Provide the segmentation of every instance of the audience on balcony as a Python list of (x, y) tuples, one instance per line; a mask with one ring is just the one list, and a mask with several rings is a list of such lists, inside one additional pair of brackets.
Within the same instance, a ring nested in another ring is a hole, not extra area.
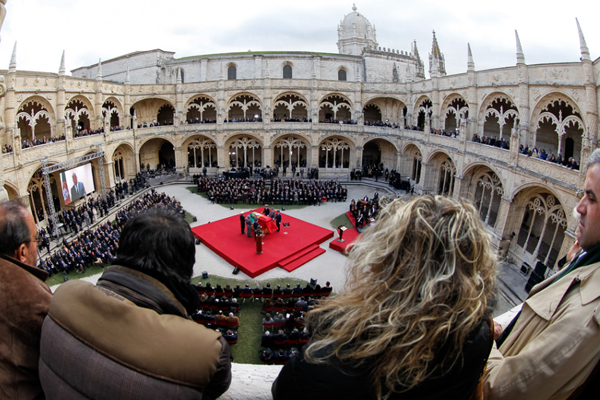
[(95, 130), (91, 130), (88, 126), (88, 128), (82, 129), (77, 129), (77, 132), (73, 135), (75, 139), (76, 138), (83, 137), (92, 135), (96, 135), (105, 133), (104, 127), (99, 128)]
[[(334, 124), (340, 124), (355, 125), (358, 123), (357, 122), (351, 119), (342, 120), (330, 118), (326, 118), (323, 120), (319, 120), (319, 123)], [(311, 121), (310, 119), (309, 122)]]
[(522, 143), (519, 147), (519, 152), (524, 155), (534, 158), (536, 158), (561, 165), (570, 169), (579, 170), (580, 166), (580, 163), (578, 158), (571, 157), (567, 158), (563, 157), (560, 152), (556, 157), (550, 149), (547, 153), (545, 149), (538, 150), (535, 145), (532, 149), (527, 145), (522, 145)]
[(503, 138), (498, 139), (496, 136), (483, 136), (481, 138), (478, 134), (474, 134), (472, 138), (472, 141), (476, 143), (486, 144), (487, 145), (497, 147), (504, 149), (509, 150), (509, 143)]

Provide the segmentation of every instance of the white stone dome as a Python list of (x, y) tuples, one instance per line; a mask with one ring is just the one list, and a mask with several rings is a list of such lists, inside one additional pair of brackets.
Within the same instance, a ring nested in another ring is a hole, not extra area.
[(356, 6), (353, 6), (353, 12), (346, 15), (340, 25), (341, 31), (340, 39), (354, 38), (356, 37), (376, 41), (373, 27), (366, 17), (356, 11), (357, 10)]

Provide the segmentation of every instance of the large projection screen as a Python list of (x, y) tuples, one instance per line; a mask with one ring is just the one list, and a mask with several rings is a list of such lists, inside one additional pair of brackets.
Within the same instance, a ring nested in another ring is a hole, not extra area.
[(82, 165), (72, 169), (61, 172), (60, 176), (63, 199), (65, 205), (69, 204), (84, 197), (88, 194), (95, 192), (95, 188), (94, 183), (91, 164)]

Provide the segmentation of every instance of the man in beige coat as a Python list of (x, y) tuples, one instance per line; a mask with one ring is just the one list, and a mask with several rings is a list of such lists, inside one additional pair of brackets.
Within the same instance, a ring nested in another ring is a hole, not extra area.
[[(512, 330), (502, 337), (503, 341), (499, 349), (494, 346), (488, 360), (484, 390), (486, 399), (534, 400), (548, 399), (552, 400), (586, 398), (597, 389), (597, 365), (600, 358), (600, 148), (590, 155), (585, 184), (585, 193), (577, 207), (580, 218), (576, 234), (577, 241), (567, 256), (573, 260), (560, 272), (533, 288), (518, 317), (509, 326)], [(596, 391), (595, 398), (600, 395)]]

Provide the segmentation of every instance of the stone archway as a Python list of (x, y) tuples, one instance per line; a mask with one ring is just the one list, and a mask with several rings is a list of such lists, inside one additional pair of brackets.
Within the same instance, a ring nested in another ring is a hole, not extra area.
[[(42, 103), (32, 100), (23, 104), (18, 111), (15, 120), (22, 140), (28, 142), (35, 142), (39, 140), (47, 139), (51, 137), (51, 120), (50, 113)], [(34, 145), (37, 143), (33, 143), (30, 145)]]
[(522, 205), (521, 223), (518, 231), (516, 244), (520, 258), (527, 261), (533, 266), (538, 260), (551, 269), (557, 261), (567, 227), (567, 220), (563, 206), (554, 195), (541, 188), (536, 190), (532, 188), (521, 195)]
[(176, 158), (173, 144), (167, 140), (159, 138), (154, 138), (144, 143), (141, 147), (139, 153), (140, 165), (145, 165), (145, 169), (155, 170), (155, 169), (172, 168), (176, 166)]
[(261, 144), (256, 138), (245, 136), (239, 136), (229, 140), (226, 146), (228, 150), (228, 158), (229, 166), (233, 168), (246, 167), (246, 168), (253, 167), (262, 167), (262, 151), (263, 149)]
[(308, 149), (310, 148), (310, 144), (302, 137), (293, 135), (289, 135), (277, 139), (272, 143), (273, 155), (272, 159), (274, 164), (280, 168), (293, 168), (294, 166), (303, 168), (307, 166), (308, 161)]
[(537, 122), (535, 137), (535, 144), (541, 154), (543, 149), (547, 153), (546, 160), (556, 162), (560, 154), (564, 165), (570, 157), (580, 157), (582, 146), (582, 136), (586, 130), (580, 113), (575, 104), (565, 97), (555, 95), (539, 104), (545, 104), (533, 122)]
[(319, 168), (349, 168), (351, 160), (350, 159), (352, 150), (354, 146), (345, 138), (331, 137), (322, 141), (319, 145)]
[(188, 167), (190, 172), (200, 172), (204, 168), (218, 167), (217, 154), (217, 145), (213, 140), (205, 137), (195, 137), (190, 140), (182, 147), (187, 148), (188, 162)]
[(137, 174), (135, 163), (133, 150), (129, 146), (125, 145), (119, 145), (115, 150), (112, 155), (113, 167), (113, 172), (115, 181), (125, 180), (132, 179)]
[(504, 192), (503, 184), (499, 176), (491, 169), (487, 166), (483, 165), (478, 165), (470, 168), (463, 179), (461, 187), (461, 195), (468, 198), (473, 202), (474, 206), (478, 209), (481, 220), (488, 225), (493, 228), (495, 227)]

